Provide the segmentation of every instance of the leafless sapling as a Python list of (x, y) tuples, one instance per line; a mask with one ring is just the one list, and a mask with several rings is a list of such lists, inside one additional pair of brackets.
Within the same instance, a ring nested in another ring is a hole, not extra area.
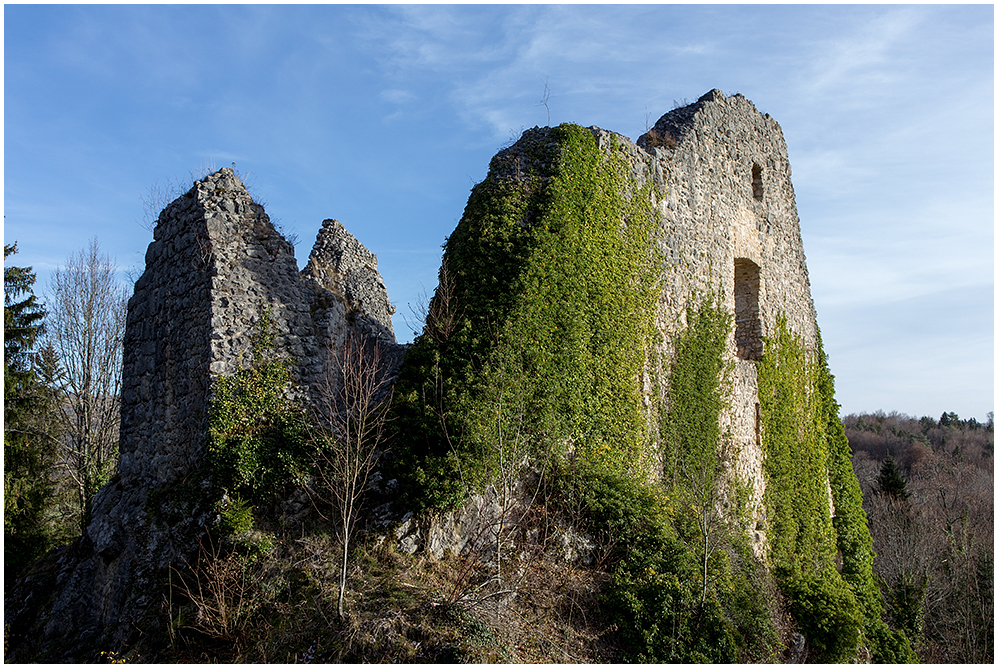
[(117, 267), (107, 254), (102, 253), (95, 237), (86, 249), (70, 257), (66, 266), (56, 270), (53, 275), (48, 299), (47, 338), (63, 367), (64, 373), (62, 412), (67, 434), (61, 454), (62, 466), (75, 483), (81, 512), (80, 523), (82, 530), (88, 521), (94, 495), (110, 477), (117, 462), (122, 364), (122, 347), (127, 309), (126, 291), (116, 279)]
[(344, 618), (344, 598), (347, 582), (350, 541), (359, 515), (369, 479), (384, 441), (388, 406), (391, 393), (385, 351), (378, 339), (350, 333), (340, 348), (332, 351), (320, 386), (315, 409), (317, 426), (313, 431), (312, 441), (316, 449), (315, 482), (312, 492), (313, 503), (322, 517), (336, 524), (342, 546), (337, 611), (340, 618)]

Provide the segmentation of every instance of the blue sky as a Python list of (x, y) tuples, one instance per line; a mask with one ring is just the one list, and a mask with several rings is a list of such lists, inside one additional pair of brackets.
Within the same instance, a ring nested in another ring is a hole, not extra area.
[[(191, 172), (235, 164), (255, 197), (287, 234), (298, 235), (297, 258), (303, 265), (323, 218), (339, 218), (376, 256), (396, 309), (395, 328), (400, 341), (412, 339), (410, 306), (435, 288), (441, 245), (459, 220), (471, 187), (485, 176), (491, 156), (529, 127), (567, 122), (605, 127), (635, 139), (661, 115), (713, 88), (744, 95), (781, 123), (788, 145), (813, 294), (843, 413), (882, 410), (938, 417), (944, 410), (983, 420), (994, 405), (994, 6), (736, 6), (730, 5), (528, 6), (74, 6), (4, 5), (4, 242), (18, 241), (17, 264), (35, 266), (42, 293), (51, 272), (95, 235), (122, 267), (122, 280), (140, 275), (150, 235), (144, 201), (190, 180)], [(548, 109), (540, 103), (548, 85)]]

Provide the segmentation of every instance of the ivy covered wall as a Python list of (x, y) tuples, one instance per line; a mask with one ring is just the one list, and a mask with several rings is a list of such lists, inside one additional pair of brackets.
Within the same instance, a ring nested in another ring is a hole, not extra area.
[[(459, 225), (446, 243), (439, 285), (429, 306), (426, 328), (407, 353), (394, 398), (395, 466), (405, 504), (419, 508), (453, 508), (526, 461), (543, 472), (565, 504), (586, 509), (586, 530), (613, 544), (614, 572), (605, 594), (608, 609), (624, 632), (625, 653), (633, 660), (677, 661), (777, 660), (789, 637), (777, 637), (783, 614), (805, 636), (811, 659), (837, 661), (860, 657), (864, 646), (875, 660), (912, 660), (908, 640), (883, 625), (883, 608), (873, 576), (870, 538), (814, 316), (784, 145), (777, 125), (740, 97), (725, 98), (716, 91), (700, 100), (682, 131), (691, 137), (643, 151), (612, 133), (570, 125), (532, 130), (494, 158), (487, 178), (475, 187)], [(757, 271), (749, 288), (753, 355), (735, 349), (737, 263)], [(772, 149), (773, 158), (746, 160), (733, 134), (750, 138), (756, 124), (767, 140), (744, 150)], [(763, 196), (758, 196), (744, 163), (762, 172)], [(746, 461), (758, 469), (745, 476)], [(712, 123), (726, 132), (708, 132)]]
[(412, 498), (429, 505), (453, 505), (494, 479), (502, 453), (499, 446), (519, 449), (544, 462), (563, 456), (631, 472), (647, 450), (649, 431), (638, 380), (656, 347), (653, 317), (658, 291), (653, 233), (657, 220), (650, 196), (652, 185), (631, 182), (627, 164), (614, 145), (601, 151), (591, 130), (568, 124), (526, 133), (515, 147), (497, 155), (487, 178), (474, 189), (462, 220), (446, 243), (439, 287), (429, 308), (431, 322), (409, 351), (396, 390), (399, 470)]
[(759, 399), (761, 408), (766, 482), (765, 504), (769, 518), (770, 565), (789, 603), (792, 617), (822, 660), (837, 662), (854, 657), (860, 641), (868, 648), (875, 662), (915, 661), (915, 656), (904, 633), (890, 631), (882, 620), (883, 604), (872, 572), (873, 552), (859, 485), (850, 463), (851, 453), (839, 418), (833, 380), (819, 337), (817, 351), (808, 353), (801, 338), (789, 330), (783, 318), (766, 342), (766, 351), (758, 367)]

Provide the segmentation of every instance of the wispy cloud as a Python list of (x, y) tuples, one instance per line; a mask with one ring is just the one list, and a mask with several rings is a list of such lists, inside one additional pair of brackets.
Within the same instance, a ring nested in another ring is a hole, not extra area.
[(815, 45), (814, 61), (804, 90), (814, 96), (821, 97), (846, 95), (852, 101), (863, 101), (867, 104), (873, 103), (871, 96), (879, 97), (888, 93), (891, 84), (903, 75), (904, 64), (892, 52), (900, 46), (906, 46), (910, 35), (925, 20), (924, 13), (904, 8), (890, 8), (887, 13), (863, 22), (856, 32), (818, 41)]
[[(892, 381), (919, 383), (950, 368), (971, 369), (974, 362), (934, 359), (920, 366), (893, 351), (960, 347), (960, 333), (947, 340), (921, 331), (904, 313), (947, 299), (969, 309), (993, 286), (994, 200), (994, 9), (989, 6), (490, 5), (478, 6), (60, 6), (12, 5), (5, 8), (6, 234), (22, 241), (23, 258), (41, 268), (57, 263), (99, 229), (125, 264), (142, 255), (149, 236), (139, 225), (142, 193), (157, 179), (185, 177), (204, 160), (256, 172), (269, 212), (308, 239), (323, 216), (337, 216), (374, 251), (388, 254), (381, 268), (394, 298), (405, 304), (424, 286), (435, 285), (440, 244), (459, 219), (469, 187), (483, 176), (495, 149), (536, 124), (569, 121), (604, 127), (635, 137), (681, 99), (693, 100), (711, 88), (743, 93), (780, 122), (787, 138), (814, 295), (833, 366), (854, 379), (844, 398), (864, 391), (862, 409), (922, 410), (891, 402)], [(926, 318), (951, 319), (970, 343), (993, 335), (993, 323), (954, 319), (944, 310), (926, 310)], [(993, 397), (993, 386), (975, 380), (977, 395)]]

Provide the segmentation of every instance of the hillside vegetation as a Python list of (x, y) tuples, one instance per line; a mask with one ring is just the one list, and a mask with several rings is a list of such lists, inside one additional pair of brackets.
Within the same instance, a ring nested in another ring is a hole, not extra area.
[(847, 415), (842, 421), (854, 452), (853, 466), (861, 487), (877, 558), (873, 565), (892, 623), (910, 636), (922, 662), (989, 663), (994, 662), (994, 493), (993, 470), (994, 425), (990, 415), (986, 425), (974, 419), (962, 420), (954, 413), (943, 413), (939, 420), (929, 417), (913, 418), (899, 413)]

